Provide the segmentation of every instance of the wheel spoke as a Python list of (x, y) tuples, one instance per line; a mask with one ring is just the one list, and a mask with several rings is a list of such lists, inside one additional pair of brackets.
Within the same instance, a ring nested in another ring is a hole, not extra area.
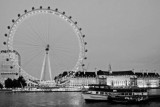
[[(26, 13), (26, 19), (25, 17), (21, 18), (23, 20), (18, 20), (24, 23), (17, 24), (15, 21), (16, 27), (16, 32), (12, 34), (12, 37), (14, 37), (14, 41), (11, 40), (13, 39), (8, 39), (10, 44), (12, 44), (11, 42), (13, 42), (13, 47), (15, 50), (19, 51), (22, 58), (22, 69), (26, 72), (31, 75), (37, 73), (38, 77), (40, 77), (40, 72), (43, 71), (43, 58), (44, 60), (45, 58), (44, 63), (48, 62), (51, 67), (51, 70), (50, 69), (50, 67), (45, 70), (53, 71), (51, 72), (59, 74), (57, 73), (64, 72), (61, 70), (73, 70), (74, 67), (78, 67), (78, 63), (84, 63), (80, 59), (80, 55), (84, 55), (82, 51), (79, 49), (80, 47), (84, 48), (84, 42), (82, 34), (75, 34), (76, 30), (74, 29), (80, 29), (76, 26), (78, 25), (74, 26), (75, 23), (69, 18), (69, 20), (64, 14), (66, 13), (61, 13), (57, 10), (51, 10), (55, 12), (54, 13), (57, 11), (57, 14), (52, 14), (50, 11), (48, 14), (46, 9), (40, 8), (42, 9), (33, 9), (33, 11), (30, 11), (30, 15), (27, 11)], [(64, 25), (61, 24), (65, 23), (60, 20), (64, 19), (65, 22), (69, 23), (69, 26), (64, 24)], [(71, 24), (72, 24), (73, 29), (69, 29)], [(44, 57), (46, 56), (51, 59), (48, 59)], [(68, 30), (75, 30), (75, 32), (71, 31)], [(45, 62), (45, 60), (48, 60), (48, 61)], [(52, 74), (55, 76), (57, 75)], [(57, 17), (54, 16), (57, 15)], [(61, 17), (63, 18), (58, 18)], [(78, 38), (79, 40), (76, 39)]]

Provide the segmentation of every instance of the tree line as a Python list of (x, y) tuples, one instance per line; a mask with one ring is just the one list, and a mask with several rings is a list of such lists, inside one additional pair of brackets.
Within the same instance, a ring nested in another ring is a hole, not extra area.
[(0, 87), (2, 90), (3, 86), (0, 82)]
[(13, 79), (13, 80), (9, 78), (6, 80), (5, 79), (4, 85), (5, 83), (5, 88), (22, 88), (26, 86), (27, 85), (25, 79), (21, 76), (17, 79)]

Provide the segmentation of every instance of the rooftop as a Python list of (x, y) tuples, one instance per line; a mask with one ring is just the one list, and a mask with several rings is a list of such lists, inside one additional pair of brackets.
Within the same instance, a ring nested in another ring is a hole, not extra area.
[(109, 71), (105, 71), (99, 70), (98, 72), (97, 70), (97, 75), (134, 75), (134, 72), (132, 70), (122, 71), (113, 71), (110, 73)]
[(109, 71), (105, 71), (99, 70), (98, 72), (97, 70), (97, 75), (109, 75)]
[(149, 73), (145, 72), (145, 73), (140, 72), (136, 72), (135, 75), (138, 77), (159, 77), (159, 74), (157, 73), (147, 72)]
[(134, 72), (131, 70), (127, 70), (129, 71), (112, 71), (112, 74), (110, 75), (134, 75)]
[(87, 72), (79, 71), (75, 73), (75, 77), (96, 77), (96, 73), (94, 72)]

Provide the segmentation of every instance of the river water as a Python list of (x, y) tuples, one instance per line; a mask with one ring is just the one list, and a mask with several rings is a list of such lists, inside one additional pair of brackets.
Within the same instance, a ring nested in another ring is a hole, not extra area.
[[(43, 93), (45, 92), (31, 93), (18, 93), (4, 92), (0, 92), (0, 107), (126, 107), (130, 106), (131, 107), (160, 107), (160, 99), (158, 100), (159, 99), (147, 102), (149, 103), (141, 104), (126, 105), (122, 104), (112, 104), (108, 102), (100, 102), (86, 103), (83, 99), (81, 95), (81, 92), (51, 92)], [(150, 92), (154, 94), (160, 94), (160, 90), (151, 90)]]

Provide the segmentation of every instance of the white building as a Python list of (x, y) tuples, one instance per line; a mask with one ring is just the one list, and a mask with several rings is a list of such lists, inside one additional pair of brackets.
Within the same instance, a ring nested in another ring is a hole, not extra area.
[[(4, 82), (4, 80), (8, 79), (6, 78), (17, 79), (19, 76), (20, 69), (18, 66), (14, 66), (17, 64), (16, 63), (20, 64), (20, 54), (19, 56), (18, 52), (14, 51), (12, 52), (9, 50), (1, 50), (0, 55), (0, 81), (3, 82)], [(11, 55), (15, 58), (16, 62), (12, 61), (11, 60), (9, 56), (10, 55)]]
[[(96, 73), (94, 72), (86, 72), (78, 71), (80, 72), (76, 72), (74, 76), (74, 77), (69, 78), (69, 79), (69, 81), (67, 82), (68, 83), (64, 85), (67, 87), (86, 87), (90, 84), (97, 84), (98, 83), (97, 80)], [(68, 79), (66, 76), (69, 74), (70, 74), (68, 71), (68, 74), (65, 72), (64, 73), (59, 75), (60, 79), (57, 81), (56, 79), (56, 81), (61, 83), (66, 80)]]
[(129, 70), (130, 71), (113, 71), (111, 72), (107, 71), (103, 71), (99, 70), (101, 71), (97, 71), (97, 75), (99, 79), (100, 82), (98, 83), (102, 83), (102, 81), (108, 85), (114, 87), (126, 87), (135, 86), (136, 84), (135, 80), (136, 76), (134, 75), (133, 71)]
[[(118, 88), (122, 88), (137, 87), (145, 87), (150, 88), (159, 87), (159, 81), (160, 83), (159, 74), (157, 73), (135, 73), (131, 70), (125, 71), (110, 71), (112, 72), (106, 71), (102, 71), (100, 70), (96, 72), (82, 72), (80, 71), (76, 73), (74, 77), (70, 78), (68, 84), (66, 84), (66, 86), (71, 87), (86, 87), (90, 84), (106, 84), (112, 87)], [(63, 78), (65, 78), (65, 76), (63, 76), (61, 74), (62, 78)], [(67, 75), (67, 73), (64, 74)]]
[(144, 73), (138, 72), (134, 74), (137, 75), (137, 86), (139, 87), (143, 87), (141, 88), (146, 87), (151, 88), (155, 88), (160, 86), (159, 84), (160, 80), (159, 75), (158, 73)]
[(103, 81), (106, 81), (102, 83), (105, 83), (110, 86), (115, 87), (129, 87), (136, 86), (142, 88), (155, 88), (160, 86), (160, 77), (158, 73), (150, 73), (152, 72), (144, 73), (138, 72), (134, 73), (131, 69), (130, 71), (114, 71), (110, 72), (106, 71), (98, 71), (97, 76), (99, 77), (99, 81), (102, 80), (102, 76), (103, 77)]

